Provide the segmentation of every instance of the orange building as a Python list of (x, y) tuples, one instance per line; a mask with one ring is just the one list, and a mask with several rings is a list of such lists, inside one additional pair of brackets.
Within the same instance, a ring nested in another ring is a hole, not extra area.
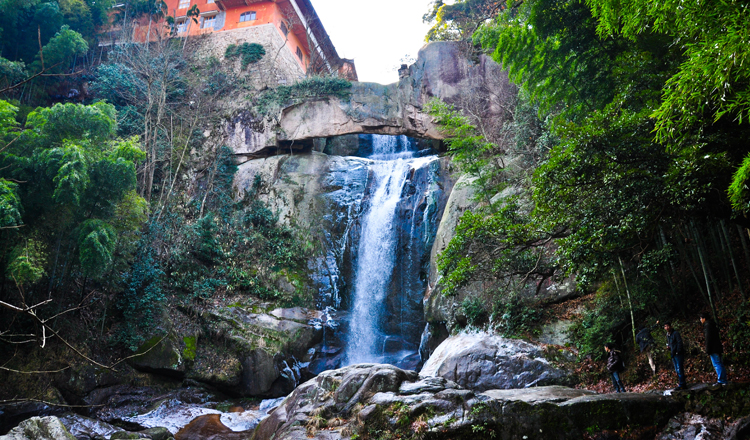
[[(353, 61), (340, 58), (321, 22), (310, 0), (165, 0), (168, 15), (174, 18), (175, 30), (178, 37), (194, 36), (240, 30), (253, 27), (263, 27), (266, 34), (271, 26), (283, 41), (283, 45), (290, 52), (304, 74), (316, 73), (325, 74), (336, 73), (352, 81), (358, 80)], [(134, 31), (134, 39), (142, 41), (155, 38), (154, 22), (149, 27), (147, 19), (140, 19)], [(187, 12), (194, 6), (198, 8), (199, 14), (195, 21)], [(257, 36), (258, 31), (251, 34)]]

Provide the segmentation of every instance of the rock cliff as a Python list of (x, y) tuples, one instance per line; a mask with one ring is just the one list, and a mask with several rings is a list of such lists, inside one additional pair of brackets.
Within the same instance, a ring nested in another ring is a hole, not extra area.
[(361, 133), (400, 135), (422, 138), (441, 139), (441, 135), (433, 121), (423, 110), (425, 104), (435, 96), (461, 108), (467, 99), (477, 95), (498, 97), (498, 102), (492, 102), (485, 108), (483, 117), (490, 119), (497, 116), (502, 110), (503, 100), (516, 92), (501, 67), (485, 55), (475, 54), (465, 43), (445, 42), (432, 42), (423, 47), (416, 62), (409, 68), (409, 75), (390, 85), (353, 82), (350, 99), (344, 100), (334, 97), (310, 100), (284, 108), (278, 117), (259, 118), (249, 109), (239, 111), (225, 123), (227, 143), (239, 157), (251, 158), (275, 153), (280, 147), (295, 148), (311, 144), (314, 139)]

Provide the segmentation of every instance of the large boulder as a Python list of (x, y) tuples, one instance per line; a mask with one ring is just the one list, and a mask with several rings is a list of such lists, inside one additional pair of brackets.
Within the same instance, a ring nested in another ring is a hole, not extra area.
[(532, 438), (555, 439), (581, 439), (585, 434), (610, 429), (621, 429), (627, 426), (660, 426), (680, 410), (680, 404), (669, 397), (653, 394), (598, 395), (594, 392), (558, 386), (537, 387), (513, 390), (493, 390), (481, 393), (460, 388), (457, 384), (441, 377), (426, 377), (388, 365), (362, 364), (325, 372), (297, 388), (256, 429), (253, 440), (349, 439), (355, 435), (371, 438), (379, 432), (388, 432), (395, 438), (419, 438), (444, 439), (467, 438), (526, 439)]
[(570, 381), (569, 372), (554, 366), (545, 358), (543, 350), (538, 346), (521, 340), (509, 339), (482, 332), (453, 335), (440, 344), (424, 365), (421, 374), (428, 376), (439, 376), (455, 382), (465, 388), (481, 391), (492, 389), (510, 389), (544, 385), (563, 384)]
[(46, 417), (33, 417), (22, 422), (5, 435), (0, 436), (0, 440), (76, 440), (76, 438), (69, 432), (58, 418), (54, 416), (48, 416)]
[(128, 360), (133, 367), (140, 370), (178, 377), (184, 377), (190, 363), (195, 356), (195, 348), (197, 341), (197, 335), (191, 335), (179, 336), (173, 333), (168, 333), (164, 335), (156, 335), (152, 337), (139, 347), (134, 356)]
[[(262, 304), (236, 302), (232, 301), (225, 305), (215, 304), (208, 307), (187, 309), (182, 312), (175, 310), (158, 334), (152, 337), (141, 346), (130, 362), (136, 369), (209, 384), (228, 394), (236, 396), (279, 396), (287, 394), (297, 386), (302, 378), (299, 365), (303, 362), (308, 353), (322, 338), (322, 329), (306, 323), (320, 312), (298, 308), (292, 309), (274, 309)], [(190, 314), (190, 325), (184, 324)]]
[[(309, 349), (317, 344), (322, 337), (321, 329), (289, 319), (280, 319), (269, 313), (257, 313), (245, 307), (235, 305), (231, 307), (212, 308), (201, 313), (200, 317), (215, 338), (219, 338), (222, 342), (209, 344), (198, 344), (194, 368), (188, 373), (189, 377), (212, 384), (233, 395), (252, 396), (278, 396), (285, 395), (296, 387), (301, 377), (291, 371), (306, 355)], [(282, 316), (285, 314), (276, 310), (277, 315)]]

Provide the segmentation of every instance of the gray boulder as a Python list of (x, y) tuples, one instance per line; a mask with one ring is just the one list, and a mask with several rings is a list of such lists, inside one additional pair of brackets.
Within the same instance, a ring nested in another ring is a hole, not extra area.
[(33, 417), (22, 422), (5, 435), (0, 436), (0, 440), (76, 440), (76, 438), (68, 431), (60, 420), (54, 416), (46, 417)]
[(123, 431), (122, 429), (102, 421), (82, 416), (77, 414), (71, 413), (60, 417), (60, 420), (63, 424), (74, 437), (78, 439), (91, 439), (110, 438), (111, 435), (117, 432)]
[(440, 344), (424, 365), (421, 374), (427, 376), (440, 376), (457, 383), (462, 387), (478, 391), (494, 389), (511, 389), (542, 385), (563, 384), (569, 382), (570, 372), (556, 367), (546, 360), (540, 347), (524, 341), (504, 338), (482, 332), (461, 334), (450, 337)]
[(672, 398), (654, 394), (616, 394), (598, 395), (594, 392), (555, 386), (510, 390), (493, 390), (482, 393), (460, 388), (457, 384), (442, 377), (426, 377), (388, 365), (361, 364), (325, 372), (297, 388), (256, 429), (253, 440), (349, 439), (355, 435), (362, 436), (378, 432), (388, 432), (395, 438), (427, 438), (440, 440), (457, 438), (536, 439), (581, 439), (584, 434), (609, 429), (620, 429), (628, 425), (649, 426), (661, 425), (680, 410), (680, 404)]

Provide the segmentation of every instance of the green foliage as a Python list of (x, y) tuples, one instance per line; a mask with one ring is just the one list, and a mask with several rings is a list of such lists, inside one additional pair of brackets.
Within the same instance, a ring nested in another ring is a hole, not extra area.
[(477, 327), (486, 322), (488, 315), (484, 302), (481, 298), (468, 296), (461, 302), (461, 310), (466, 319), (467, 324), (471, 326)]
[[(4, 101), (0, 102), (0, 203), (0, 218), (4, 227), (20, 226), (24, 227), (1, 230), (0, 270), (23, 283), (27, 301), (34, 301), (37, 295), (58, 296), (64, 301), (68, 293), (76, 291), (72, 283), (77, 277), (84, 276), (111, 288), (114, 284), (104, 276), (115, 266), (121, 269), (133, 255), (132, 241), (137, 241), (136, 232), (146, 219), (147, 207), (144, 200), (136, 194), (136, 170), (134, 162), (144, 156), (134, 139), (123, 141), (115, 140), (116, 114), (112, 105), (100, 103), (89, 106), (74, 104), (58, 104), (52, 107), (38, 109), (28, 114), (26, 126), (18, 126), (14, 117), (18, 109)], [(129, 237), (130, 243), (118, 248), (118, 234)], [(47, 275), (49, 281), (41, 285)]]
[(81, 224), (78, 241), (79, 255), (82, 271), (86, 276), (94, 278), (100, 278), (109, 268), (113, 260), (113, 255), (116, 245), (116, 230), (110, 225), (101, 220), (88, 220)]
[(10, 61), (4, 58), (0, 57), (0, 89), (21, 82), (26, 76), (25, 64), (21, 61), (15, 62)]
[(18, 124), (15, 118), (18, 111), (17, 107), (10, 104), (9, 102), (0, 100), (0, 142), (4, 138), (13, 130), (17, 128)]
[(154, 251), (151, 242), (152, 236), (146, 234), (141, 242), (134, 261), (125, 278), (124, 289), (119, 298), (117, 306), (122, 314), (121, 328), (116, 337), (118, 342), (135, 351), (144, 341), (142, 334), (156, 325), (166, 299), (161, 280), (164, 274), (154, 255)]
[(506, 1), (486, 0), (460, 0), (447, 4), (442, 0), (433, 0), (430, 5), (430, 10), (423, 17), (423, 22), (433, 24), (426, 36), (425, 41), (443, 41), (450, 40), (459, 41), (468, 39), (482, 23), (496, 16), (498, 11), (505, 6)]
[(217, 223), (214, 215), (210, 213), (197, 221), (195, 228), (195, 233), (197, 236), (197, 240), (194, 245), (194, 252), (198, 259), (202, 260), (205, 264), (214, 264), (220, 260), (224, 255), (216, 235), (217, 233)]
[(42, 137), (44, 142), (55, 145), (60, 144), (65, 140), (86, 140), (96, 143), (103, 142), (110, 139), (115, 133), (117, 124), (116, 111), (113, 105), (102, 102), (98, 102), (91, 105), (67, 104), (56, 104), (52, 107), (40, 108), (28, 115), (26, 125), (36, 134)]
[(504, 189), (505, 181), (503, 172), (504, 168), (496, 159), (500, 152), (498, 146), (488, 141), (472, 121), (451, 106), (434, 97), (426, 106), (426, 110), (440, 127), (441, 132), (446, 136), (445, 142), (453, 159), (460, 167), (462, 172), (471, 175), (474, 179), (473, 184), (480, 189), (479, 197), (484, 197), (489, 205), (489, 197)]
[(0, 229), (21, 225), (22, 223), (21, 213), (22, 207), (20, 199), (17, 194), (17, 184), (0, 178)]
[(257, 115), (266, 115), (279, 110), (284, 107), (309, 99), (331, 97), (336, 97), (343, 100), (348, 100), (351, 94), (350, 89), (353, 84), (345, 79), (335, 76), (312, 76), (304, 79), (290, 86), (280, 86), (276, 88), (268, 90), (261, 94), (254, 102), (254, 107)]
[(53, 194), (53, 198), (56, 203), (63, 204), (78, 205), (85, 190), (89, 183), (88, 168), (82, 149), (75, 145), (68, 145), (63, 148), (57, 150), (62, 157), (58, 163), (60, 166), (54, 179), (55, 189)]
[(49, 41), (42, 49), (41, 53), (30, 67), (34, 71), (41, 71), (42, 67), (56, 73), (64, 71), (72, 61), (75, 56), (79, 56), (85, 54), (89, 49), (88, 44), (79, 33), (64, 25)]
[(146, 154), (139, 145), (137, 137), (131, 137), (131, 138), (124, 140), (118, 142), (109, 156), (109, 161), (116, 161), (119, 159), (123, 159), (133, 163), (139, 163), (146, 159)]
[(441, 280), (444, 294), (456, 294), (458, 289), (475, 280), (504, 280), (509, 286), (513, 284), (514, 277), (521, 276), (525, 279), (532, 277), (545, 279), (553, 275), (555, 270), (555, 262), (549, 260), (542, 245), (552, 238), (554, 234), (539, 232), (530, 218), (524, 214), (517, 197), (504, 198), (504, 205), (498, 207), (495, 212), (489, 213), (467, 211), (462, 216), (456, 228), (456, 234), (438, 258), (438, 270), (445, 276)]
[(730, 200), (733, 209), (744, 214), (750, 212), (750, 188), (748, 188), (748, 184), (750, 184), (750, 154), (743, 161), (739, 168), (734, 173), (731, 184), (728, 189), (729, 200)]
[(262, 45), (255, 43), (248, 43), (246, 42), (239, 45), (234, 44), (230, 44), (225, 51), (225, 58), (235, 58), (240, 57), (242, 62), (242, 70), (246, 69), (248, 65), (256, 63), (267, 53)]
[(497, 304), (493, 313), (492, 321), (501, 334), (507, 337), (524, 337), (532, 333), (536, 330), (538, 321), (542, 317), (541, 312), (536, 309), (531, 305), (514, 296), (510, 296)]
[(648, 32), (657, 32), (669, 36), (684, 58), (677, 71), (672, 74), (664, 86), (662, 103), (653, 114), (656, 118), (656, 129), (659, 140), (683, 139), (694, 126), (710, 123), (704, 119), (708, 116), (716, 121), (725, 116), (740, 123), (747, 122), (750, 112), (750, 73), (746, 67), (750, 59), (750, 48), (747, 43), (747, 26), (750, 16), (747, 5), (741, 2), (684, 3), (677, 0), (654, 2), (587, 0), (594, 16), (598, 18), (597, 31), (602, 36), (620, 34), (633, 41)]
[(10, 254), (10, 263), (7, 268), (7, 274), (19, 285), (30, 285), (35, 283), (42, 279), (46, 274), (45, 268), (48, 256), (44, 244), (36, 239), (29, 239), (18, 245)]

